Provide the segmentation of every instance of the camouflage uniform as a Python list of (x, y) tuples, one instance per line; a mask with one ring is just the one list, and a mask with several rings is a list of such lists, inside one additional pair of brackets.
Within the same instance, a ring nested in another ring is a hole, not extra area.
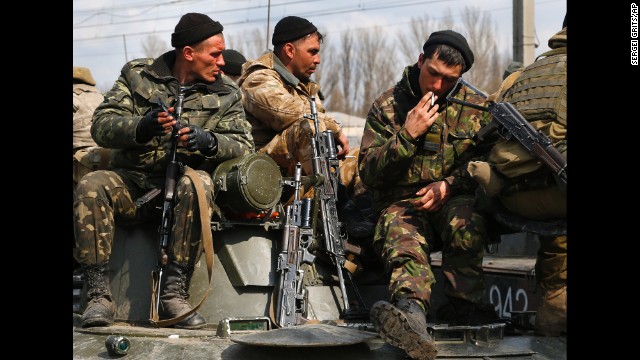
[(322, 101), (319, 85), (312, 81), (304, 83), (290, 73), (273, 52), (269, 51), (252, 62), (248, 62), (243, 65), (242, 75), (238, 81), (244, 95), (242, 101), (248, 120), (252, 126), (252, 134), (254, 138), (256, 149), (271, 156), (280, 167), (287, 170), (287, 175), (292, 176), (297, 161), (301, 161), (303, 174), (312, 174), (312, 164), (313, 152), (310, 138), (315, 135), (315, 126), (312, 120), (306, 119), (302, 116), (311, 113), (309, 102), (309, 96), (316, 96), (316, 104), (320, 126), (320, 131), (329, 130), (333, 131), (336, 140), (342, 131), (340, 125), (332, 118), (326, 116)]
[(102, 94), (95, 86), (95, 82), (88, 68), (80, 67), (73, 67), (73, 173), (74, 187), (82, 176), (91, 171), (100, 168), (105, 169), (108, 161), (108, 151), (99, 147), (92, 138), (90, 132), (91, 122), (94, 110), (104, 99)]
[[(542, 161), (528, 151), (516, 139), (500, 140), (491, 148), (487, 161), (469, 165), (469, 170), (482, 186), (484, 191), (478, 194), (479, 200), (487, 196), (498, 200), (501, 207), (526, 219), (543, 221), (566, 218), (567, 204), (566, 187), (560, 185)], [(511, 103), (535, 129), (546, 135), (562, 155), (566, 158), (567, 144), (567, 27), (550, 37), (548, 44), (551, 50), (541, 55), (521, 72), (513, 74), (505, 80), (496, 94), (492, 95), (494, 101), (505, 101)], [(537, 310), (535, 325), (535, 334), (557, 336), (566, 331), (567, 283), (567, 236), (539, 236), (540, 243), (535, 268), (537, 282), (543, 290), (542, 301)]]
[[(567, 79), (566, 75), (567, 57), (566, 49), (567, 43), (567, 27), (550, 37), (548, 46), (553, 49), (542, 55), (532, 64), (527, 66), (511, 87), (506, 91), (502, 100), (512, 103), (535, 128), (547, 135), (556, 148), (566, 157), (567, 145), (566, 137), (567, 133), (566, 103), (567, 93)], [(510, 185), (521, 190), (499, 196), (502, 204), (510, 210), (526, 217), (543, 220), (561, 218), (566, 218), (566, 194), (552, 179), (552, 174), (540, 161), (530, 154), (515, 140), (501, 140), (493, 148), (489, 157), (489, 162), (493, 163), (497, 170), (509, 177), (515, 178), (516, 185)], [(536, 273), (540, 286), (545, 290), (553, 290), (566, 286), (567, 266), (567, 236), (554, 237), (540, 237), (540, 247), (536, 264)], [(527, 184), (546, 184), (541, 188), (534, 186), (525, 187), (519, 184), (525, 180)], [(505, 149), (517, 149), (516, 155), (504, 156)], [(510, 162), (504, 159), (515, 159)]]
[[(158, 97), (170, 105), (177, 95), (179, 84), (171, 72), (176, 56), (173, 49), (156, 59), (138, 59), (125, 64), (118, 79), (111, 90), (105, 93), (105, 101), (96, 109), (90, 133), (98, 145), (111, 148), (111, 171), (95, 171), (82, 178), (76, 189), (74, 205), (74, 221), (77, 246), (75, 257), (82, 264), (104, 263), (109, 260), (114, 233), (114, 219), (142, 221), (157, 213), (154, 209), (162, 199), (162, 195), (138, 209), (133, 204), (137, 198), (153, 188), (164, 188), (166, 170), (170, 155), (171, 138), (169, 134), (154, 138), (146, 143), (139, 143), (135, 141), (137, 125), (145, 114), (158, 106), (155, 102)], [(177, 161), (197, 170), (204, 184), (210, 217), (213, 210), (213, 196), (214, 188), (210, 175), (215, 166), (223, 161), (253, 153), (254, 148), (250, 125), (246, 120), (241, 102), (241, 93), (237, 85), (223, 75), (211, 84), (197, 83), (192, 90), (186, 92), (181, 122), (197, 125), (212, 133), (217, 138), (218, 152), (209, 158), (198, 152), (190, 152), (179, 146), (176, 156)], [(177, 183), (173, 225), (169, 248), (169, 261), (196, 263), (202, 251), (200, 235), (199, 212), (194, 187), (189, 178), (182, 176)]]
[[(550, 51), (542, 55), (532, 64), (528, 66), (505, 93), (501, 101), (510, 102), (535, 129), (546, 135), (566, 159), (567, 143), (566, 139), (567, 131), (566, 107), (567, 89), (567, 78), (566, 27), (549, 40)], [(496, 145), (492, 148), (488, 158), (493, 167), (501, 174), (505, 175), (507, 185), (498, 199), (507, 209), (525, 217), (538, 220), (546, 220), (566, 217), (566, 192), (556, 184), (552, 174), (542, 162), (528, 151), (515, 139), (506, 140), (500, 139)]]
[[(408, 298), (421, 299), (426, 307), (430, 308), (431, 288), (435, 281), (429, 262), (429, 252), (443, 249), (443, 270), (446, 279), (445, 292), (447, 296), (480, 303), (484, 296), (484, 284), (482, 267), (485, 239), (485, 219), (472, 208), (476, 184), (467, 174), (465, 163), (476, 156), (476, 145), (472, 137), (488, 120), (478, 110), (453, 104), (441, 108), (440, 115), (426, 134), (414, 140), (404, 127), (407, 114), (422, 98), (418, 83), (419, 68), (415, 64), (405, 68), (402, 79), (377, 99), (368, 114), (358, 160), (360, 177), (373, 196), (373, 210), (380, 213), (374, 236), (374, 248), (381, 256), (391, 276), (389, 288), (393, 299)], [(450, 185), (452, 196), (442, 208), (435, 212), (416, 211), (410, 203), (419, 189), (433, 182), (446, 180)], [(484, 100), (463, 87), (455, 97), (474, 103), (480, 103)]]

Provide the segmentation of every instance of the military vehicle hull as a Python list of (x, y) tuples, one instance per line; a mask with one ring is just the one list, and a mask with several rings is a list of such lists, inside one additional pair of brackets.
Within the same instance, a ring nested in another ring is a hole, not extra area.
[[(282, 237), (282, 230), (276, 226), (266, 227), (250, 221), (213, 225), (214, 251), (213, 277), (210, 285), (203, 256), (194, 273), (191, 284), (189, 301), (194, 305), (201, 301), (209, 285), (212, 289), (198, 312), (207, 320), (208, 326), (200, 331), (153, 327), (148, 320), (151, 306), (151, 273), (157, 265), (158, 225), (153, 222), (133, 227), (117, 227), (109, 268), (112, 293), (117, 306), (115, 325), (109, 327), (79, 328), (79, 318), (83, 308), (81, 282), (74, 274), (74, 308), (73, 359), (101, 359), (110, 357), (105, 346), (105, 339), (112, 334), (125, 336), (130, 342), (127, 358), (164, 359), (184, 358), (195, 359), (325, 359), (329, 357), (341, 359), (404, 359), (404, 352), (384, 343), (365, 319), (349, 320), (339, 319), (343, 306), (341, 293), (331, 266), (317, 260), (306, 286), (309, 292), (309, 318), (315, 323), (328, 324), (373, 334), (372, 338), (364, 337), (345, 344), (344, 337), (324, 335), (312, 343), (305, 342), (304, 333), (290, 333), (301, 344), (283, 346), (282, 340), (261, 340), (255, 343), (233, 341), (240, 336), (262, 332), (275, 334), (271, 316), (272, 291), (279, 278), (276, 266), (278, 240)], [(503, 236), (500, 244), (492, 246), (493, 251), (484, 258), (487, 286), (487, 301), (495, 305), (499, 316), (508, 321), (507, 325), (459, 328), (440, 323), (429, 314), (428, 321), (439, 350), (438, 358), (566, 359), (566, 337), (535, 337), (531, 331), (536, 308), (540, 300), (540, 292), (536, 289), (534, 268), (537, 245), (535, 235), (521, 233)], [(374, 276), (379, 270), (354, 278), (365, 306), (369, 308), (376, 300), (388, 299), (389, 295), (383, 277)], [(433, 253), (431, 259), (436, 279), (433, 300), (434, 309), (445, 302), (442, 293), (443, 278), (440, 269), (440, 253)], [(347, 286), (349, 300), (357, 297), (351, 287)], [(375, 262), (369, 262), (364, 256), (365, 267), (376, 266)], [(361, 245), (366, 245), (367, 239), (353, 239)]]

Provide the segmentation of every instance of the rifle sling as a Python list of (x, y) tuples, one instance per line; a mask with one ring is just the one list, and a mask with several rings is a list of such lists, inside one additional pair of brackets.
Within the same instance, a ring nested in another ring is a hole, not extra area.
[(155, 327), (167, 327), (176, 324), (189, 316), (198, 310), (208, 296), (211, 289), (214, 253), (212, 234), (210, 220), (208, 217), (208, 208), (206, 198), (206, 193), (204, 187), (200, 178), (196, 171), (186, 165), (184, 168), (184, 175), (189, 177), (193, 183), (195, 188), (198, 201), (203, 245), (207, 267), (209, 281), (209, 285), (203, 297), (199, 303), (189, 311), (179, 316), (172, 319), (160, 320), (155, 308), (157, 292), (157, 282), (158, 280), (156, 271), (152, 272), (152, 280), (153, 286), (151, 306), (150, 321)]

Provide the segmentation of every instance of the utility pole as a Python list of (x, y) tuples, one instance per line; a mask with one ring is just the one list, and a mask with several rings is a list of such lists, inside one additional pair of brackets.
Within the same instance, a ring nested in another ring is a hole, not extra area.
[(535, 49), (537, 46), (535, 43), (535, 30), (534, 21), (535, 17), (534, 12), (534, 0), (513, 0), (513, 61), (517, 61), (521, 62), (526, 66), (532, 63), (535, 57)]
[(125, 55), (125, 63), (128, 62), (128, 58), (126, 42), (126, 36), (127, 35), (123, 34), (123, 39)]
[(270, 23), (270, 0), (268, 2), (268, 11), (267, 22), (266, 41), (266, 45), (265, 49), (269, 49), (269, 41)]

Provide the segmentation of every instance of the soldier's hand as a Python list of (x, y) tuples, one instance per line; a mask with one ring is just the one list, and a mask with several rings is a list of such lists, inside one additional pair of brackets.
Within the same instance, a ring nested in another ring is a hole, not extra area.
[(180, 139), (185, 147), (192, 152), (199, 151), (206, 156), (213, 156), (217, 151), (217, 139), (213, 134), (196, 125), (189, 125), (179, 130)]
[(345, 158), (349, 151), (350, 150), (348, 137), (346, 136), (344, 132), (341, 132), (340, 135), (337, 140), (337, 145), (341, 145), (341, 149), (337, 154), (337, 158), (341, 160), (345, 159)]
[(156, 136), (162, 136), (172, 131), (172, 127), (176, 122), (174, 118), (168, 113), (160, 109), (156, 109), (148, 112), (137, 125), (136, 134), (136, 141), (140, 143), (146, 143)]
[[(405, 127), (411, 136), (415, 139), (424, 134), (425, 134), (437, 118), (438, 114), (437, 112), (439, 105), (434, 103), (431, 107), (431, 100), (432, 92), (427, 92), (414, 108), (407, 113), (407, 117), (405, 123)], [(434, 96), (434, 101), (438, 98), (435, 94)]]
[(413, 201), (413, 205), (416, 210), (423, 210), (429, 212), (433, 212), (439, 210), (447, 201), (451, 193), (449, 182), (443, 180), (437, 182), (431, 183), (419, 190), (416, 195), (420, 197)]

